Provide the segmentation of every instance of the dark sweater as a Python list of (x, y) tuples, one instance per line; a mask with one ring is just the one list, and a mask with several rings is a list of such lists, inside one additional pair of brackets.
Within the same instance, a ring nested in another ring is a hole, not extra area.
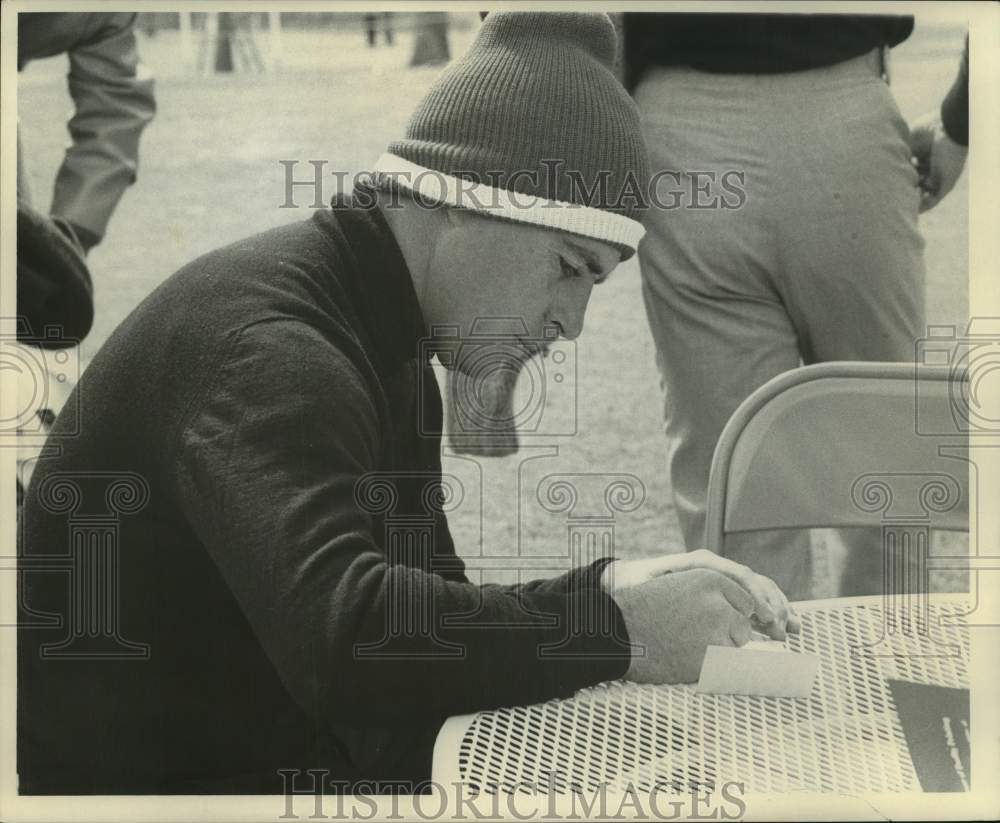
[(629, 13), (624, 15), (625, 87), (633, 90), (649, 66), (684, 66), (707, 72), (741, 74), (769, 74), (800, 71), (833, 65), (866, 53), (882, 45), (894, 46), (906, 39), (913, 30), (913, 16), (769, 14)]
[[(553, 579), (511, 587), (472, 585), (456, 555), (445, 516), (426, 501), (440, 479), (440, 397), (430, 364), (418, 355), (424, 326), (405, 262), (380, 212), (345, 206), (234, 244), (191, 263), (159, 287), (116, 330), (84, 375), (52, 434), (63, 453), (38, 465), (25, 501), (25, 555), (67, 555), (70, 531), (94, 523), (79, 518), (125, 505), (110, 489), (117, 475), (148, 488), (148, 503), (113, 520), (120, 554), (119, 632), (126, 641), (148, 644), (149, 659), (40, 659), (40, 644), (63, 641), (67, 627), (19, 631), (18, 771), (25, 793), (280, 793), (279, 769), (329, 769), (331, 781), (426, 779), (436, 730), (448, 715), (563, 696), (624, 673), (628, 665), (625, 624), (615, 604), (599, 587), (600, 562)], [(50, 572), (24, 573), (22, 619), (40, 611), (67, 614), (67, 575)], [(371, 471), (396, 473), (396, 507), (379, 514), (377, 489), (359, 492), (358, 480)], [(432, 624), (434, 638), (408, 635), (394, 629), (393, 608)], [(411, 514), (416, 544), (387, 545), (387, 527)], [(71, 480), (81, 496), (69, 516), (59, 504), (58, 480)]]

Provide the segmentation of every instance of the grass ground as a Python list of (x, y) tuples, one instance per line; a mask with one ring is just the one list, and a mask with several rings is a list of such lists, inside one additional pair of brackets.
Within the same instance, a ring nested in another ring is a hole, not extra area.
[[(285, 197), (283, 160), (300, 160), (300, 178), (310, 173), (306, 160), (326, 160), (328, 170), (362, 171), (401, 130), (414, 103), (433, 81), (438, 69), (407, 69), (411, 40), (404, 32), (393, 47), (364, 48), (360, 30), (341, 32), (285, 32), (283, 69), (262, 75), (194, 76), (179, 65), (177, 35), (165, 31), (141, 42), (143, 57), (157, 78), (158, 115), (143, 138), (140, 180), (125, 196), (105, 240), (90, 257), (97, 290), (97, 320), (80, 356), (85, 364), (126, 314), (165, 277), (200, 253), (263, 229), (309, 216), (312, 197), (297, 189), (298, 208), (282, 208)], [(544, 418), (564, 423), (576, 408), (576, 435), (559, 439), (554, 447), (534, 446), (515, 457), (475, 463), (446, 457), (444, 471), (454, 473), (467, 489), (464, 503), (450, 516), (458, 545), (464, 556), (489, 558), (483, 565), (503, 566), (499, 558), (527, 555), (553, 558), (553, 569), (565, 564), (567, 535), (566, 513), (549, 513), (538, 505), (534, 492), (540, 479), (551, 474), (633, 474), (644, 487), (645, 501), (633, 512), (616, 516), (614, 541), (618, 556), (637, 556), (681, 549), (664, 469), (666, 451), (661, 432), (661, 400), (652, 341), (645, 321), (637, 265), (630, 261), (594, 293), (585, 333), (576, 343), (577, 380), (550, 395)], [(65, 90), (63, 57), (31, 64), (22, 75), (18, 98), (20, 125), (35, 199), (44, 205), (67, 138), (64, 125), (71, 104)], [(967, 316), (967, 186), (964, 180), (942, 205), (921, 219), (927, 243), (929, 322), (964, 326)], [(893, 53), (893, 90), (908, 121), (937, 107), (954, 74), (963, 36), (963, 26), (924, 22), (918, 17), (915, 35)], [(474, 34), (474, 28), (452, 32), (453, 51), (461, 52)], [(581, 501), (577, 514), (602, 514), (599, 499)], [(484, 573), (489, 579), (505, 580), (505, 573), (495, 568)], [(938, 578), (934, 587), (950, 589), (956, 580)], [(819, 579), (817, 593), (829, 591), (829, 579)]]

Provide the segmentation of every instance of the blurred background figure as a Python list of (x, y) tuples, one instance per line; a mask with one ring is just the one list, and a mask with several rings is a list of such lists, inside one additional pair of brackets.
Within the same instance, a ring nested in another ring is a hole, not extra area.
[(257, 44), (254, 29), (254, 13), (220, 12), (214, 15), (215, 25), (207, 39), (215, 42), (206, 44), (214, 54), (213, 66), (216, 73), (230, 73), (235, 71), (254, 72), (262, 72), (266, 69)]
[(451, 58), (448, 40), (448, 12), (429, 12), (419, 15), (410, 66), (438, 65), (448, 62)]
[[(125, 13), (22, 13), (18, 15), (18, 71), (33, 60), (67, 54), (69, 63), (68, 88), (74, 110), (68, 125), (70, 141), (57, 172), (48, 216), (28, 188), (26, 166), (31, 160), (32, 135), (18, 131), (17, 184), (18, 214), (18, 315), (18, 342), (39, 349), (67, 349), (86, 337), (94, 318), (93, 289), (85, 257), (99, 243), (124, 192), (136, 179), (140, 135), (155, 113), (152, 79), (140, 64), (134, 31), (136, 15)], [(73, 389), (72, 370), (63, 369), (68, 353), (60, 354), (60, 362), (27, 353), (21, 361), (44, 363), (50, 374), (43, 378), (23, 376), (48, 383), (47, 391), (34, 391), (30, 400), (38, 407), (27, 417), (47, 428)], [(26, 484), (37, 448), (19, 449), (18, 468), (19, 484)]]
[[(155, 113), (152, 78), (140, 64), (134, 31), (135, 13), (23, 13), (18, 15), (18, 70), (33, 60), (67, 53), (69, 60), (68, 89), (75, 108), (68, 125), (71, 141), (55, 182), (50, 212), (86, 251), (100, 242), (122, 194), (136, 179), (140, 135)], [(18, 200), (31, 200), (23, 179), (24, 151), (19, 147)], [(23, 136), (30, 146), (30, 136)]]
[(969, 122), (968, 99), (968, 76), (969, 42), (966, 36), (965, 46), (960, 60), (958, 73), (939, 110), (921, 118), (911, 128), (910, 145), (920, 178), (919, 182), (921, 193), (920, 212), (927, 211), (935, 206), (953, 189), (964, 168), (968, 151), (968, 132)]
[[(631, 14), (624, 15), (625, 80), (642, 112), (654, 171), (670, 170), (669, 182), (677, 208), (650, 208), (647, 235), (639, 249), (644, 298), (663, 386), (670, 486), (687, 550), (703, 546), (707, 481), (714, 448), (725, 423), (748, 395), (772, 378), (799, 365), (831, 360), (912, 361), (915, 343), (926, 330), (924, 244), (917, 222), (921, 196), (906, 124), (889, 89), (888, 52), (913, 32), (912, 16), (749, 14)], [(809, 532), (766, 533), (734, 536), (725, 547), (709, 546), (774, 579), (792, 600), (811, 597), (813, 581)], [(882, 590), (881, 535), (868, 529), (842, 532), (846, 555), (839, 583), (840, 595), (874, 594)], [(728, 171), (739, 184), (735, 199), (718, 186)]]
[(381, 19), (383, 33), (386, 45), (393, 45), (392, 12), (383, 12), (381, 13), (366, 13), (363, 18), (363, 22), (365, 28), (368, 46), (373, 47), (377, 46), (378, 24)]

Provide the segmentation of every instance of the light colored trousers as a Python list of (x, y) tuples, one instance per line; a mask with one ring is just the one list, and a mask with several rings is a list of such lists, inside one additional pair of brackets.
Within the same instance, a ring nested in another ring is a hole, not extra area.
[[(654, 169), (681, 172), (662, 177), (639, 252), (646, 308), (654, 339), (664, 393), (669, 475), (678, 516), (688, 550), (703, 546), (707, 482), (713, 450), (723, 427), (742, 400), (772, 377), (801, 365), (830, 360), (913, 360), (914, 342), (924, 331), (924, 244), (917, 225), (918, 203), (917, 174), (910, 162), (907, 127), (880, 72), (877, 52), (832, 67), (781, 75), (715, 75), (682, 68), (653, 68), (635, 90)], [(809, 597), (813, 587), (808, 532), (787, 531), (733, 535), (723, 553), (773, 578), (793, 600)], [(840, 591), (845, 594), (875, 593), (881, 588), (880, 536), (867, 529), (841, 533), (848, 554)]]

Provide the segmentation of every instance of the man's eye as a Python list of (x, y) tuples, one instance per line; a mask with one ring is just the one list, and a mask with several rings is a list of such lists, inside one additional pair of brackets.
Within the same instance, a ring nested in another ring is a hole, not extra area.
[(582, 276), (580, 270), (571, 265), (567, 260), (563, 259), (561, 261), (563, 275), (567, 277), (576, 278)]

